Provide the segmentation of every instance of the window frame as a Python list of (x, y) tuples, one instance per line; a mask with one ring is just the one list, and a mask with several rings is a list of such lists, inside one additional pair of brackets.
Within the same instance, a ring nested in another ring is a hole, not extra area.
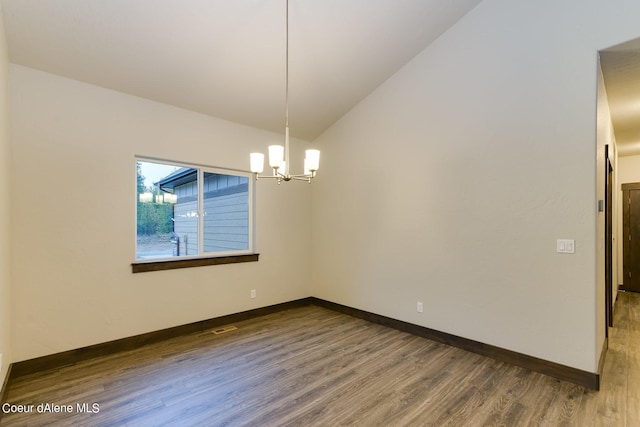
[[(134, 186), (134, 222), (135, 226), (134, 255), (135, 261), (131, 263), (133, 273), (215, 265), (258, 261), (259, 255), (256, 251), (256, 239), (255, 224), (256, 220), (255, 197), (255, 179), (250, 171), (178, 161), (135, 155), (134, 160), (134, 171), (137, 170), (137, 162), (146, 162), (172, 166), (197, 169), (197, 193), (198, 201), (197, 206), (198, 228), (198, 255), (175, 256), (144, 259), (138, 259), (138, 233), (137, 229), (138, 219), (138, 204), (137, 177)], [(246, 177), (248, 181), (248, 249), (213, 252), (204, 252), (204, 192), (204, 179), (205, 173), (229, 175)]]

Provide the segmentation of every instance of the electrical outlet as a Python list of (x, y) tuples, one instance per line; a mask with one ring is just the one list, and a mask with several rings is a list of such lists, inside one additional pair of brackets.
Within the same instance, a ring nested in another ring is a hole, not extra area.
[(421, 302), (417, 302), (417, 312), (422, 313), (423, 311), (423, 303)]
[(254, 289), (253, 288), (250, 292), (250, 298), (256, 298), (256, 290)]

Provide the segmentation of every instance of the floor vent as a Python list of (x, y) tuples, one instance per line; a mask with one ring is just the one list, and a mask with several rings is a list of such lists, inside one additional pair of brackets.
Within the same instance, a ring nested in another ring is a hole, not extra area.
[(221, 328), (213, 330), (213, 333), (217, 335), (218, 335), (239, 329), (237, 327), (232, 325), (233, 326), (228, 326)]

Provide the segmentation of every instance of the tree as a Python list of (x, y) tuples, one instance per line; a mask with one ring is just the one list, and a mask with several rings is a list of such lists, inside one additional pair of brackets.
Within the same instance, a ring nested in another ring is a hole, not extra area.
[(157, 195), (163, 192), (157, 187), (148, 187), (144, 185), (145, 177), (142, 175), (140, 162), (137, 162), (136, 168), (137, 174), (137, 235), (148, 235), (167, 234), (173, 232), (173, 206), (169, 203), (164, 203), (142, 202), (140, 199), (140, 195), (147, 192)]

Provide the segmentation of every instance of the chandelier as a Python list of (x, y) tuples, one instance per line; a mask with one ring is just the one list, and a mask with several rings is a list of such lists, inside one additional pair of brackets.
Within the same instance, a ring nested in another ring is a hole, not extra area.
[(283, 181), (297, 180), (310, 182), (314, 178), (319, 167), (319, 161), (320, 151), (313, 149), (309, 149), (305, 151), (304, 170), (303, 174), (291, 174), (291, 164), (289, 158), (289, 84), (289, 9), (288, 0), (286, 2), (286, 51), (285, 78), (286, 82), (285, 97), (285, 123), (284, 146), (280, 145), (272, 145), (268, 147), (269, 159), (269, 164), (273, 171), (273, 175), (268, 175), (264, 176), (260, 175), (264, 169), (264, 153), (250, 153), (250, 168), (256, 179), (263, 178), (275, 178), (279, 184)]

